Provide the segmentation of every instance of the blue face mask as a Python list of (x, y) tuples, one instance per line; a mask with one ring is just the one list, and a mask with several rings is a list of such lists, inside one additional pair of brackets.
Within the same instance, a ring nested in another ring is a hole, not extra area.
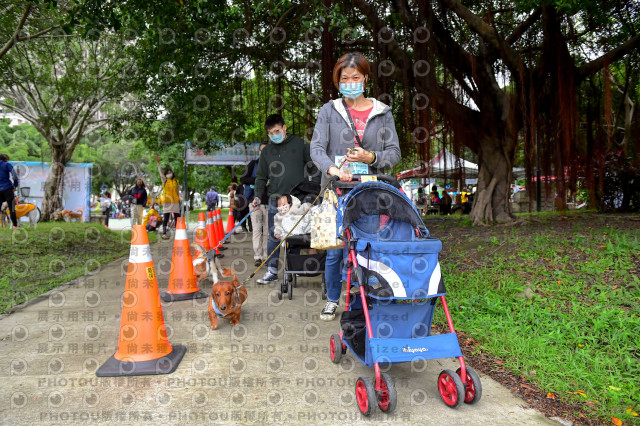
[(344, 97), (352, 99), (358, 98), (364, 91), (364, 82), (357, 82), (355, 83), (340, 83), (339, 88), (340, 92)]
[(277, 144), (283, 142), (284, 138), (284, 137), (283, 133), (278, 133), (274, 135), (269, 135), (270, 140), (274, 143)]

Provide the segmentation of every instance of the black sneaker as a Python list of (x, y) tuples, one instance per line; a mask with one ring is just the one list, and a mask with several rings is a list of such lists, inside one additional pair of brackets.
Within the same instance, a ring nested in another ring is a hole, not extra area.
[(330, 321), (334, 319), (336, 315), (336, 312), (338, 304), (337, 302), (329, 301), (327, 301), (320, 315), (320, 320), (326, 321)]
[(261, 284), (267, 284), (278, 280), (278, 275), (267, 271), (263, 278), (256, 280), (256, 283)]
[(260, 259), (256, 259), (254, 263), (254, 266), (258, 267), (259, 266), (262, 264), (262, 260)]

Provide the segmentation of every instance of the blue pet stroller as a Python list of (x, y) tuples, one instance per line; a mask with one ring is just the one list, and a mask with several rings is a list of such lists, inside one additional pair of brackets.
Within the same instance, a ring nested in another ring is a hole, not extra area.
[[(361, 377), (356, 381), (356, 397), (359, 409), (365, 415), (369, 415), (377, 404), (382, 411), (391, 412), (398, 403), (395, 386), (390, 376), (380, 371), (380, 365), (458, 356), (460, 367), (456, 372), (444, 370), (438, 376), (438, 388), (443, 401), (450, 407), (457, 407), (461, 401), (471, 404), (481, 399), (481, 382), (474, 370), (465, 365), (445, 298), (445, 289), (438, 258), (442, 245), (441, 241), (431, 237), (419, 214), (407, 196), (392, 185), (379, 181), (360, 183), (338, 202), (338, 232), (346, 242), (345, 266), (342, 277), (347, 283), (345, 311), (341, 317), (341, 333), (332, 335), (330, 341), (330, 354), (333, 362), (338, 364), (348, 348), (365, 366), (374, 366), (375, 378)], [(442, 302), (450, 333), (431, 336), (431, 326), (437, 298)], [(352, 285), (359, 289), (359, 294), (350, 295)], [(400, 187), (393, 178), (386, 178), (391, 182)]]

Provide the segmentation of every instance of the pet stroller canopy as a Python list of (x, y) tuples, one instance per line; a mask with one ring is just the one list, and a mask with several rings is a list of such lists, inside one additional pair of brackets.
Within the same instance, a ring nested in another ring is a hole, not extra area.
[(407, 196), (391, 185), (383, 182), (368, 182), (357, 186), (344, 197), (339, 200), (338, 219), (339, 235), (342, 230), (362, 218), (374, 215), (386, 215), (395, 220), (408, 223), (418, 230), (421, 237), (428, 237), (429, 233), (418, 212)]

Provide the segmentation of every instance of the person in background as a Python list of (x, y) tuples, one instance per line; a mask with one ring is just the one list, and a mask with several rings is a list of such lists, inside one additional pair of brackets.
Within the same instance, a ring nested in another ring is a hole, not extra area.
[[(254, 266), (260, 266), (267, 256), (268, 234), (269, 236), (268, 221), (268, 215), (267, 208), (268, 202), (267, 191), (264, 192), (257, 209), (256, 207), (252, 212), (250, 218), (252, 226), (252, 230), (254, 257)], [(244, 194), (247, 200), (253, 200), (255, 193), (255, 183), (258, 166), (259, 158), (250, 162), (245, 169), (245, 173), (241, 176), (240, 180), (244, 185)], [(262, 142), (259, 147), (260, 154), (268, 143)]]
[(157, 203), (153, 203), (142, 224), (146, 228), (147, 232), (157, 231), (157, 228), (159, 224), (158, 219), (160, 216)]
[(162, 239), (167, 239), (171, 238), (167, 234), (167, 226), (170, 217), (176, 218), (181, 216), (180, 209), (180, 200), (179, 183), (170, 167), (165, 167), (164, 171), (160, 163), (158, 155), (154, 155), (163, 186), (163, 197), (164, 203), (163, 208), (164, 216), (162, 226), (163, 224), (163, 230)]
[(264, 128), (268, 135), (271, 142), (263, 150), (260, 156), (256, 174), (253, 207), (259, 205), (265, 193), (268, 195), (269, 203), (267, 216), (269, 232), (267, 252), (271, 257), (268, 264), (268, 269), (264, 276), (255, 282), (259, 284), (267, 284), (278, 280), (279, 258), (279, 240), (273, 235), (274, 225), (274, 218), (277, 211), (277, 199), (284, 194), (289, 194), (296, 185), (308, 178), (318, 178), (318, 172), (311, 159), (310, 146), (301, 138), (287, 132), (287, 127), (282, 116), (278, 114), (272, 114), (266, 118)]
[(143, 220), (144, 211), (147, 201), (147, 193), (145, 185), (142, 178), (137, 178), (135, 187), (130, 190), (129, 195), (133, 198), (130, 200), (131, 204), (131, 226), (138, 225), (142, 224)]
[[(237, 223), (237, 219), (238, 211), (237, 213), (238, 206), (238, 202), (235, 196), (235, 192), (237, 188), (237, 183), (232, 181), (232, 184), (228, 186), (227, 191), (228, 189), (229, 205), (229, 213), (233, 215), (234, 223)], [(233, 232), (237, 234), (237, 230)]]
[(205, 203), (207, 207), (207, 212), (215, 210), (217, 206), (219, 197), (213, 186), (211, 186), (209, 191), (206, 194), (205, 199)]
[(442, 190), (442, 197), (440, 200), (440, 214), (445, 215), (447, 215), (451, 213), (452, 202), (452, 198), (451, 197), (446, 190)]
[(434, 185), (433, 184), (431, 194), (430, 192), (431, 203), (436, 205), (440, 204), (440, 197), (436, 185)]
[(107, 184), (102, 184), (101, 187), (101, 191), (99, 197), (101, 211), (104, 216), (105, 214), (105, 228), (108, 228), (109, 223), (109, 219), (111, 215), (112, 207), (111, 193), (107, 189)]
[[(241, 220), (245, 218), (249, 213), (249, 202), (244, 194), (245, 189), (244, 184), (240, 183), (237, 187), (235, 193), (235, 197), (238, 204), (237, 212), (238, 216), (237, 217), (234, 211), (234, 216), (236, 223)], [(251, 220), (244, 220), (241, 225), (244, 232), (252, 232)]]
[[(353, 52), (341, 56), (333, 68), (333, 83), (344, 97), (329, 102), (322, 106), (317, 119), (311, 143), (311, 157), (322, 174), (322, 186), (326, 183), (331, 176), (337, 176), (343, 181), (351, 181), (353, 173), (364, 174), (382, 174), (385, 169), (395, 166), (401, 158), (399, 141), (391, 108), (374, 98), (365, 98), (364, 92), (370, 80), (370, 66), (367, 60), (361, 53)], [(342, 263), (346, 253), (344, 249), (327, 250), (325, 266), (325, 276), (327, 291), (327, 301), (320, 315), (320, 320), (329, 321), (334, 319), (341, 294), (342, 283), (341, 278)], [(339, 167), (346, 158), (344, 165)]]
[(0, 206), (6, 201), (10, 212), (10, 217), (13, 225), (13, 229), (17, 229), (17, 218), (15, 208), (15, 198), (14, 191), (19, 187), (19, 181), (16, 173), (13, 167), (9, 162), (9, 156), (6, 154), (0, 154)]

